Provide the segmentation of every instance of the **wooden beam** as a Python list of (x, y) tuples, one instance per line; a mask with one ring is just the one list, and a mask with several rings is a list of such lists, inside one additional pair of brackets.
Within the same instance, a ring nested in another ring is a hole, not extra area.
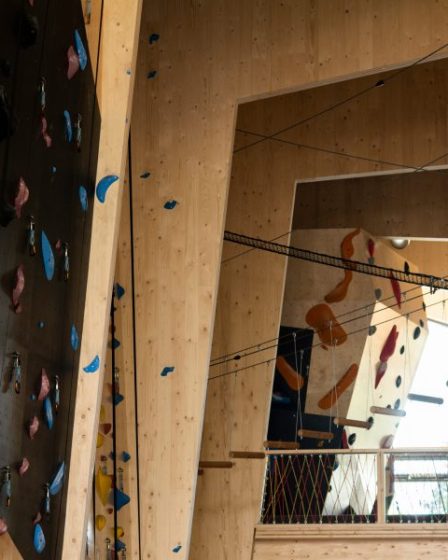
[(229, 461), (200, 461), (199, 464), (199, 469), (228, 469), (233, 468), (234, 464), (233, 462)]
[(333, 433), (313, 430), (307, 429), (299, 429), (298, 431), (298, 435), (303, 438), (307, 438), (325, 440), (332, 440), (334, 436), (333, 437)]
[(246, 459), (264, 459), (266, 455), (265, 454), (264, 452), (239, 451), (230, 451), (229, 455), (231, 458)]
[(385, 407), (371, 406), (370, 411), (375, 414), (398, 417), (402, 417), (406, 416), (406, 411), (398, 409), (388, 408)]
[(12, 539), (9, 533), (6, 533), (0, 536), (0, 558), (3, 560), (23, 560), (22, 556), (19, 552)]
[(335, 417), (333, 421), (335, 425), (340, 426), (344, 426), (357, 427), (361, 428), (370, 429), (372, 426), (372, 422), (356, 420), (347, 418), (339, 417)]
[(444, 399), (442, 398), (425, 395), (410, 393), (408, 395), (408, 399), (413, 401), (426, 403), (433, 404), (441, 405), (444, 403)]
[[(94, 204), (85, 305), (80, 350), (80, 364), (73, 416), (72, 451), (69, 463), (69, 474), (66, 489), (66, 506), (61, 558), (80, 558), (85, 550), (88, 504), (91, 490), (103, 377), (103, 366), (96, 375), (86, 375), (82, 368), (91, 361), (93, 356), (98, 355), (103, 365), (105, 356), (120, 214), (122, 192), (121, 183), (107, 193), (107, 204), (101, 204), (95, 199)], [(97, 174), (97, 180), (109, 174), (118, 174), (122, 181), (125, 173), (128, 138), (142, 0), (104, 0), (97, 88), (101, 120)]]

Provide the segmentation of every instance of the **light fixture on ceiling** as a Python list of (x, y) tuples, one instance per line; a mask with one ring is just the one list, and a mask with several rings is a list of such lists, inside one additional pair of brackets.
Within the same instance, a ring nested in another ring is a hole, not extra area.
[(406, 238), (392, 238), (390, 242), (393, 247), (400, 250), (405, 248), (409, 246), (410, 242), (410, 240)]

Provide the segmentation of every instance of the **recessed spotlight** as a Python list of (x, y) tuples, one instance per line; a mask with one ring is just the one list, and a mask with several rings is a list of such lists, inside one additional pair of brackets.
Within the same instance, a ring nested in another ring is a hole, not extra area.
[(410, 240), (405, 238), (394, 238), (390, 241), (392, 246), (396, 249), (403, 249), (409, 246), (410, 242)]

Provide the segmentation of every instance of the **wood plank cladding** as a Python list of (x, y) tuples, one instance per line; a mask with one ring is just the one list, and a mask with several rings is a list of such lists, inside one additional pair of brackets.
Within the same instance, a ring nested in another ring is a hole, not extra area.
[[(296, 179), (379, 170), (382, 166), (267, 141), (232, 156), (236, 118), (240, 128), (269, 134), (295, 121), (301, 106), (310, 115), (354, 90), (356, 83), (316, 98), (315, 86), (403, 65), (442, 45), (446, 36), (445, 7), (436, 2), (408, 1), (364, 3), (290, 0), (280, 3), (229, 0), (224, 7), (217, 2), (185, 3), (158, 0), (144, 4), (132, 125), (132, 165), (135, 187), (133, 196), (138, 397), (138, 417), (141, 557), (166, 558), (174, 549), (181, 560), (188, 558), (196, 488), (196, 507), (191, 554), (196, 560), (231, 557), (240, 560), (251, 558), (253, 526), (257, 518), (263, 480), (263, 461), (241, 461), (231, 470), (208, 471), (197, 481), (198, 461), (225, 458), (231, 449), (263, 451), (274, 365), (258, 366), (245, 375), (222, 377), (207, 384), (209, 356), (218, 356), (278, 335), (286, 266), (286, 260), (252, 251), (243, 259), (228, 260), (242, 250), (222, 244), (223, 228), (288, 241)], [(404, 149), (407, 161), (424, 161), (429, 149), (416, 139), (412, 146), (405, 143), (407, 119), (401, 111), (382, 120), (371, 110), (355, 122), (365, 125), (364, 144), (349, 147), (379, 158), (375, 139), (396, 119), (399, 136), (389, 140), (389, 155), (400, 161)], [(314, 126), (310, 142), (336, 141), (335, 136), (350, 140), (354, 123), (342, 110)], [(301, 102), (262, 104), (261, 98), (303, 89)], [(443, 118), (431, 120), (432, 134), (440, 141), (444, 135)], [(225, 373), (229, 364), (213, 368), (213, 375)], [(237, 133), (237, 146), (249, 141), (244, 134)], [(398, 39), (397, 29), (406, 29), (406, 39)], [(377, 90), (395, 96), (391, 87)], [(259, 355), (260, 360), (273, 357), (268, 352)], [(160, 375), (168, 367), (173, 368), (168, 375)], [(252, 106), (241, 103), (258, 99)], [(218, 545), (215, 536), (223, 534)], [(159, 40), (148, 40), (155, 33)]]

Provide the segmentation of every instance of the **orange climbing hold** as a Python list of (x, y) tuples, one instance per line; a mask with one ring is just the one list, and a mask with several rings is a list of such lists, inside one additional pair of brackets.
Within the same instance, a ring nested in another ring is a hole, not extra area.
[(318, 304), (311, 308), (307, 313), (305, 318), (307, 323), (314, 328), (322, 343), (329, 346), (338, 346), (346, 342), (347, 338), (347, 334), (338, 322), (331, 308), (326, 304)]
[(339, 302), (345, 299), (350, 284), (352, 280), (353, 274), (351, 271), (347, 270), (345, 272), (344, 279), (338, 283), (336, 287), (330, 292), (324, 298), (327, 303)]
[(318, 406), (322, 409), (326, 410), (330, 408), (337, 402), (339, 398), (348, 388), (355, 380), (358, 373), (358, 364), (352, 364), (345, 373), (339, 380), (333, 388), (323, 397), (322, 397), (318, 403)]
[(358, 228), (347, 235), (343, 240), (341, 244), (341, 255), (343, 259), (349, 259), (354, 255), (353, 238), (356, 237), (360, 232), (360, 228)]
[(290, 388), (295, 391), (299, 391), (303, 387), (304, 383), (304, 379), (302, 375), (297, 372), (286, 360), (283, 356), (278, 356), (276, 360), (276, 368), (279, 372)]

